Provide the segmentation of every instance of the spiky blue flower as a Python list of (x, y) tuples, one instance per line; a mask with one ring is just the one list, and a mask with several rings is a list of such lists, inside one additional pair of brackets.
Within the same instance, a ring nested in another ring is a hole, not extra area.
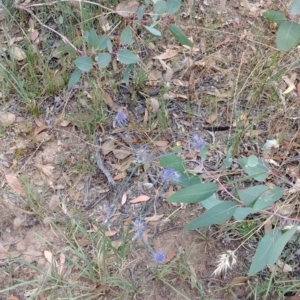
[(118, 125), (118, 126), (122, 127), (127, 125), (127, 123), (128, 119), (126, 114), (122, 111), (119, 111), (116, 116), (115, 119)]
[(174, 182), (178, 182), (180, 179), (180, 174), (171, 168), (169, 167), (170, 168), (166, 168), (163, 173), (162, 176), (164, 182), (169, 183), (170, 181)]
[(137, 219), (133, 222), (132, 227), (132, 229), (135, 233), (135, 237), (134, 235), (133, 240), (137, 239), (141, 239), (146, 228), (146, 224), (143, 220), (139, 219)]
[(161, 264), (165, 261), (166, 257), (166, 254), (162, 251), (155, 252), (153, 251), (152, 253), (153, 259), (156, 264)]
[(194, 150), (201, 151), (203, 148), (204, 150), (205, 145), (206, 145), (204, 141), (197, 135), (193, 135), (191, 145)]
[(147, 160), (148, 162), (150, 158), (149, 156), (149, 152), (147, 146), (143, 146), (134, 150), (135, 158), (138, 163), (142, 163), (143, 164), (147, 163)]

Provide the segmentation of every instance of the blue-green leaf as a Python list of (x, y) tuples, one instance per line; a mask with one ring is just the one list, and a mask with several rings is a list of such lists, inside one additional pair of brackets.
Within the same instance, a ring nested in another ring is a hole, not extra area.
[(104, 68), (108, 66), (111, 60), (111, 55), (108, 53), (100, 53), (102, 54), (98, 54), (98, 57), (97, 55), (96, 60), (100, 68)]
[(124, 45), (131, 45), (133, 41), (132, 37), (133, 37), (131, 29), (128, 25), (122, 32), (120, 38), (120, 42)]
[(119, 61), (125, 64), (129, 64), (136, 63), (140, 60), (138, 56), (132, 52), (128, 50), (124, 49), (125, 50), (119, 50), (117, 53), (117, 57), (118, 61)]
[(86, 32), (85, 38), (89, 46), (92, 47), (97, 48), (98, 42), (98, 36), (94, 28), (93, 27), (90, 31)]
[(253, 206), (253, 210), (256, 212), (268, 207), (276, 201), (280, 199), (282, 197), (284, 189), (280, 188), (272, 188), (274, 189), (269, 189), (262, 193), (258, 198)]
[(230, 219), (233, 215), (236, 208), (236, 203), (232, 201), (227, 201), (216, 205), (204, 213), (198, 218), (193, 221), (185, 227), (184, 226), (183, 231), (185, 231), (199, 228), (208, 226), (210, 225), (219, 224), (225, 221)]
[(246, 189), (237, 191), (240, 199), (245, 205), (249, 206), (254, 203), (254, 202), (261, 194), (269, 189), (267, 186), (259, 185), (251, 187), (250, 187)]
[(143, 4), (141, 5), (140, 5), (138, 9), (137, 16), (138, 20), (142, 20), (143, 18), (146, 6)]
[(68, 85), (68, 89), (70, 89), (78, 82), (80, 78), (82, 73), (81, 70), (80, 70), (76, 68), (74, 72), (72, 74), (69, 80)]
[(263, 181), (268, 177), (269, 173), (269, 164), (261, 159), (253, 155), (247, 158), (242, 158), (238, 159), (239, 164), (240, 164), (246, 173), (251, 176), (254, 176), (254, 179), (258, 181)]
[(294, 22), (288, 21), (282, 23), (279, 27), (276, 38), (276, 44), (278, 49), (283, 52), (286, 52), (298, 45), (300, 38), (300, 25)]
[(193, 174), (187, 173), (180, 173), (180, 177), (179, 181), (175, 182), (172, 182), (172, 183), (182, 187), (186, 187), (201, 183), (201, 181), (200, 177)]
[(91, 69), (93, 65), (93, 62), (91, 58), (89, 57), (87, 57), (83, 56), (85, 57), (80, 57), (75, 60), (74, 62), (77, 68), (82, 71), (85, 72), (89, 72)]
[(268, 264), (272, 265), (276, 263), (276, 262), (279, 258), (285, 246), (290, 239), (297, 230), (299, 228), (296, 225), (294, 226), (283, 234), (277, 239), (276, 240), (269, 254), (268, 263)]
[(185, 171), (185, 163), (183, 159), (177, 155), (172, 153), (161, 157), (160, 160), (160, 165), (166, 168), (169, 167), (176, 171), (180, 173), (184, 173)]
[(226, 157), (224, 161), (224, 163), (222, 169), (225, 170), (231, 167), (233, 161), (232, 156), (232, 147), (229, 147), (229, 149), (227, 151)]
[(245, 219), (248, 215), (254, 212), (255, 211), (251, 208), (247, 207), (237, 207), (234, 212), (233, 216), (237, 221), (241, 221)]
[(201, 202), (202, 206), (207, 210), (211, 209), (212, 207), (218, 205), (216, 204), (222, 203), (222, 201), (218, 199), (215, 195), (214, 193), (212, 196), (202, 201)]
[(290, 12), (292, 16), (300, 14), (300, 0), (294, 0), (292, 4)]
[(161, 32), (155, 28), (154, 27), (144, 26), (149, 32), (155, 36), (159, 37), (161, 36)]
[(156, 2), (154, 6), (153, 11), (155, 14), (160, 15), (164, 14), (166, 11), (166, 2), (162, 0), (160, 0)]
[(190, 41), (179, 27), (173, 24), (169, 25), (169, 27), (172, 34), (178, 42), (179, 42), (183, 45), (188, 45), (186, 46), (192, 47), (193, 45), (194, 44)]
[(99, 37), (98, 40), (98, 50), (102, 51), (103, 50), (107, 48), (110, 41), (110, 43), (111, 43), (110, 39), (108, 35), (103, 35)]
[(210, 197), (217, 191), (218, 187), (219, 186), (215, 183), (199, 183), (201, 184), (196, 184), (182, 189), (169, 197), (167, 200), (168, 202), (183, 203), (194, 203), (202, 201)]
[(123, 79), (126, 85), (129, 86), (129, 79), (131, 70), (134, 68), (134, 64), (128, 64), (128, 66), (127, 66), (123, 76)]
[(177, 12), (180, 8), (181, 4), (181, 0), (167, 0), (166, 7), (166, 13), (171, 14), (173, 14)]
[(268, 232), (262, 239), (259, 243), (253, 258), (252, 257), (252, 262), (247, 276), (251, 276), (262, 270), (268, 263), (269, 265), (269, 256), (271, 252), (274, 247), (275, 243), (281, 236), (279, 229), (275, 228), (274, 229)]
[(263, 16), (269, 20), (274, 22), (278, 24), (279, 25), (284, 22), (285, 22), (285, 16), (280, 12), (271, 10), (271, 11), (264, 12), (263, 15)]

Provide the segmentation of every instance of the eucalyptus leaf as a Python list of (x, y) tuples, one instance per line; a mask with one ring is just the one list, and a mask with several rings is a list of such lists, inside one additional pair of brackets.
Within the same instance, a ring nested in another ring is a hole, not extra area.
[(122, 63), (127, 64), (131, 64), (136, 63), (140, 60), (138, 56), (132, 52), (126, 49), (122, 49), (124, 50), (119, 50), (117, 53), (117, 59)]
[(133, 37), (131, 28), (128, 25), (122, 32), (120, 38), (120, 42), (124, 45), (131, 45), (133, 41), (132, 37)]
[(137, 16), (138, 20), (142, 20), (144, 15), (146, 6), (143, 4), (141, 5), (140, 5), (138, 9)]
[(78, 82), (80, 78), (82, 73), (81, 70), (80, 70), (76, 68), (74, 72), (72, 74), (69, 80), (68, 85), (68, 89), (70, 89)]
[(160, 165), (166, 168), (169, 167), (176, 171), (180, 173), (184, 173), (186, 168), (184, 160), (182, 158), (175, 154), (172, 153), (161, 157), (160, 160)]
[(131, 70), (134, 68), (134, 64), (128, 64), (128, 66), (127, 66), (125, 71), (123, 75), (123, 79), (126, 85), (129, 86), (129, 79)]
[(182, 203), (194, 203), (202, 201), (210, 197), (217, 191), (218, 187), (219, 186), (215, 183), (199, 183), (201, 184), (196, 184), (182, 189), (169, 197), (168, 197), (167, 201), (169, 202)]
[(254, 212), (255, 211), (251, 208), (247, 207), (237, 207), (234, 212), (233, 216), (237, 221), (241, 221), (245, 219), (248, 215)]
[(286, 21), (285, 18), (285, 17), (282, 13), (277, 11), (272, 10), (270, 11), (265, 12), (264, 11), (263, 16), (269, 20), (274, 22), (278, 24), (279, 25)]
[(96, 58), (96, 60), (100, 68), (104, 68), (108, 66), (111, 60), (111, 55), (108, 53), (103, 53), (99, 54)]
[(243, 190), (237, 190), (240, 199), (245, 205), (249, 206), (255, 202), (255, 201), (261, 194), (269, 189), (269, 187), (261, 185), (257, 185), (257, 186), (250, 187)]
[(233, 215), (236, 208), (236, 203), (232, 201), (227, 201), (216, 205), (212, 207), (212, 208), (205, 212), (199, 217), (193, 221), (183, 228), (183, 231), (185, 231), (199, 228), (208, 226), (210, 225), (219, 224), (225, 221), (230, 219)]
[(97, 48), (98, 44), (98, 36), (94, 28), (93, 27), (90, 31), (86, 32), (86, 40), (89, 46), (95, 48)]
[(253, 206), (253, 210), (256, 212), (257, 212), (268, 207), (278, 200), (283, 196), (283, 193), (284, 189), (282, 188), (272, 188), (274, 189), (269, 189), (264, 192), (258, 197)]
[(154, 14), (161, 15), (165, 13), (166, 11), (166, 2), (162, 0), (158, 1), (157, 1), (154, 6), (153, 10)]
[(174, 14), (175, 13), (180, 9), (181, 5), (181, 0), (167, 0), (166, 5), (166, 13), (170, 14)]
[(274, 247), (275, 243), (281, 236), (281, 232), (276, 228), (274, 228), (274, 229), (268, 232), (261, 240), (258, 244), (256, 251), (253, 258), (252, 257), (252, 261), (248, 274), (248, 276), (252, 276), (263, 269), (268, 263), (269, 265), (269, 256), (271, 252)]
[[(261, 159), (256, 157), (254, 158), (253, 159), (253, 155), (250, 160), (250, 165), (248, 163), (248, 158), (239, 158), (238, 161), (239, 163), (247, 174), (251, 176), (255, 176), (253, 178), (258, 181), (263, 181), (268, 177), (269, 173), (269, 164)], [(255, 163), (255, 166), (250, 166), (253, 165), (254, 165)]]
[(294, 0), (292, 4), (290, 12), (292, 16), (300, 14), (300, 0)]
[(186, 46), (192, 47), (193, 45), (194, 44), (190, 41), (179, 27), (173, 24), (170, 24), (169, 27), (169, 29), (174, 37), (175, 37), (175, 39), (183, 45), (188, 45)]
[(91, 58), (89, 57), (84, 56), (77, 58), (74, 62), (75, 64), (78, 69), (84, 72), (89, 72), (91, 69), (93, 65), (93, 62)]
[(146, 29), (152, 34), (155, 36), (159, 37), (161, 36), (161, 32), (155, 28), (154, 27), (144, 26), (145, 28)]
[(218, 199), (215, 195), (214, 193), (212, 196), (202, 201), (201, 202), (202, 206), (207, 210), (211, 209), (214, 206), (220, 203), (222, 203), (222, 201)]
[(232, 147), (230, 147), (227, 151), (225, 161), (224, 159), (224, 163), (222, 169), (225, 170), (231, 167), (233, 161), (232, 156)]
[(98, 44), (97, 46), (98, 50), (102, 51), (103, 50), (107, 48), (108, 46), (108, 42), (109, 44), (110, 39), (108, 35), (103, 35), (99, 37), (98, 40)]
[(179, 181), (173, 182), (171, 180), (171, 183), (175, 184), (182, 187), (186, 187), (201, 183), (201, 181), (200, 177), (190, 173), (180, 173), (180, 177)]
[(278, 49), (283, 52), (286, 52), (292, 49), (296, 46), (298, 45), (300, 38), (300, 25), (294, 22), (290, 21), (286, 21), (281, 24), (277, 32), (276, 40), (276, 44)]

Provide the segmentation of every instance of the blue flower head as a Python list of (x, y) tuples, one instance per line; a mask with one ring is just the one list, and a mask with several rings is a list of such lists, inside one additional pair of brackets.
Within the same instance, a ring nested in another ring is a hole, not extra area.
[(171, 168), (166, 168), (168, 169), (165, 169), (162, 175), (163, 181), (167, 183), (171, 182), (169, 181), (178, 182), (180, 178), (180, 174)]
[(161, 264), (165, 261), (166, 257), (166, 254), (162, 251), (154, 252), (154, 250), (152, 254), (154, 262), (157, 264)]
[(132, 226), (132, 230), (135, 232), (135, 235), (133, 239), (135, 240), (136, 239), (141, 239), (146, 228), (146, 224), (143, 220), (139, 219), (137, 219), (133, 222)]
[(123, 111), (119, 111), (116, 116), (115, 119), (118, 125), (118, 126), (122, 127), (127, 125), (128, 120), (127, 116)]
[(199, 137), (198, 135), (194, 135), (192, 138), (191, 146), (195, 149), (193, 150), (202, 151), (200, 150), (204, 149), (205, 145), (206, 145), (204, 141), (200, 138)]

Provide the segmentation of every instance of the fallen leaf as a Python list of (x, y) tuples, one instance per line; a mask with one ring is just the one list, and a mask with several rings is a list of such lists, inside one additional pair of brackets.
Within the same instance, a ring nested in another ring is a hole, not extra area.
[(6, 300), (19, 300), (19, 298), (12, 295)]
[(45, 250), (44, 252), (44, 256), (49, 263), (52, 264), (53, 262), (53, 254), (49, 251)]
[(217, 118), (217, 111), (216, 110), (208, 117), (210, 118), (206, 119), (206, 123), (211, 124), (215, 122)]
[(43, 132), (42, 132), (36, 136), (36, 141), (41, 142), (46, 142), (52, 139), (53, 136), (48, 134), (49, 133)]
[(286, 296), (286, 299), (289, 300), (300, 300), (300, 296), (294, 295), (296, 296)]
[(132, 153), (123, 149), (115, 149), (112, 151), (114, 155), (117, 159), (123, 159), (127, 157), (132, 154)]
[(145, 195), (141, 195), (134, 199), (129, 201), (130, 203), (134, 203), (145, 202), (149, 200), (151, 198)]
[(65, 255), (62, 253), (60, 253), (59, 260), (58, 270), (57, 271), (60, 276), (62, 275), (63, 270), (66, 259), (65, 260)]
[(230, 282), (230, 284), (231, 286), (244, 284), (244, 283), (248, 281), (249, 277), (240, 276), (238, 277), (234, 277)]
[(283, 76), (282, 79), (287, 83), (288, 87), (283, 93), (283, 94), (287, 94), (294, 90), (296, 88), (295, 85), (291, 79), (286, 76)]
[(106, 103), (111, 109), (115, 107), (115, 104), (112, 98), (109, 93), (105, 92), (104, 93), (104, 100)]
[(14, 45), (14, 46), (11, 47), (11, 54), (17, 61), (21, 61), (25, 59), (26, 57), (26, 53), (19, 47)]
[(160, 105), (157, 99), (152, 97), (148, 100), (150, 104), (150, 105), (155, 113), (157, 110), (158, 112)]
[(127, 177), (127, 173), (125, 172), (121, 172), (123, 173), (118, 174), (112, 178), (115, 179), (113, 180), (117, 180), (116, 181)]
[(127, 195), (128, 194), (124, 193), (121, 200), (121, 205), (124, 205), (126, 203), (127, 199)]
[(43, 131), (51, 127), (45, 125), (41, 125), (41, 126), (35, 128), (33, 135), (35, 137)]
[(35, 163), (34, 166), (44, 173), (46, 176), (51, 177), (53, 175), (53, 171), (55, 168), (54, 166), (49, 164), (45, 165), (40, 165), (42, 164)]
[(48, 204), (49, 208), (53, 211), (54, 211), (59, 207), (60, 203), (59, 195), (52, 195)]
[(165, 52), (159, 55), (154, 57), (154, 59), (168, 59), (174, 57), (178, 54), (178, 51), (173, 49), (167, 49)]
[(277, 266), (281, 268), (280, 269), (284, 272), (289, 272), (293, 271), (293, 268), (289, 265), (280, 260), (277, 261)]
[(117, 231), (105, 231), (105, 236), (110, 237), (115, 235), (119, 232)]
[(22, 196), (26, 196), (25, 190), (24, 189), (21, 183), (17, 177), (11, 174), (6, 174), (5, 177), (9, 186), (11, 187), (11, 189), (15, 191), (18, 195)]
[(64, 121), (60, 122), (59, 126), (63, 127), (67, 127), (70, 123), (70, 121), (66, 120), (62, 120)]
[(0, 125), (3, 127), (8, 127), (13, 124), (16, 119), (16, 116), (13, 114), (9, 112), (1, 112), (0, 115)]
[(160, 220), (164, 215), (165, 214), (157, 215), (156, 214), (150, 217), (145, 217), (145, 221), (148, 222), (152, 222)]
[(154, 145), (158, 146), (159, 147), (165, 147), (170, 143), (167, 141), (154, 141)]
[(140, 5), (139, 2), (135, 1), (123, 1), (117, 5), (116, 10), (117, 14), (118, 14), (123, 17), (127, 18), (133, 16), (137, 11)]
[(120, 240), (115, 240), (117, 241), (112, 241), (111, 244), (113, 247), (117, 249), (122, 245), (122, 241)]
[(101, 146), (101, 149), (104, 156), (105, 156), (111, 152), (116, 147), (115, 144), (114, 140), (110, 139), (106, 140)]

